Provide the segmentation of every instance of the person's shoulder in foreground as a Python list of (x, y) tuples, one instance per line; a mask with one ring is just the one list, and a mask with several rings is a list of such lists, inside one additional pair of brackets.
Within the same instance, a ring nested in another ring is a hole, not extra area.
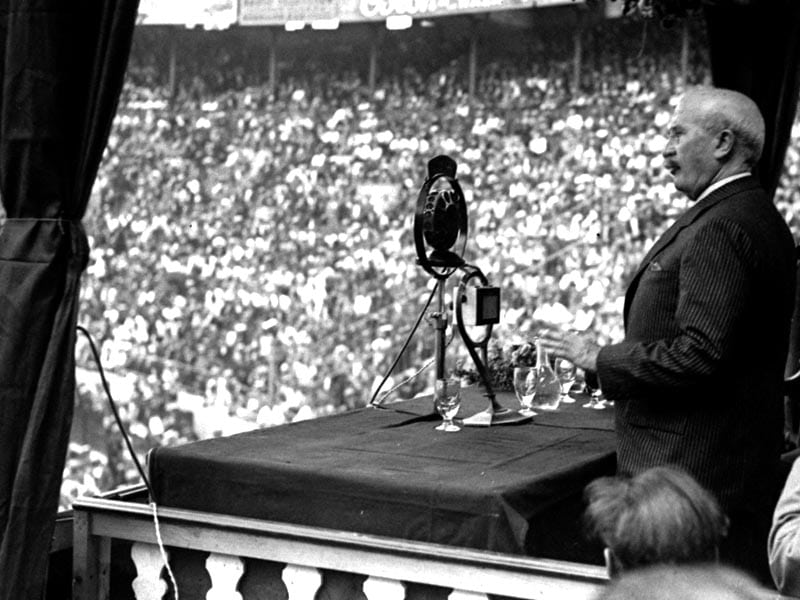
[(777, 593), (761, 586), (747, 574), (731, 567), (714, 564), (700, 564), (696, 565), (659, 565), (627, 572), (604, 588), (595, 600), (769, 600), (778, 598)]
[(796, 596), (800, 595), (800, 461), (796, 457), (784, 486), (774, 512), (768, 543), (769, 567), (777, 589), (784, 594)]

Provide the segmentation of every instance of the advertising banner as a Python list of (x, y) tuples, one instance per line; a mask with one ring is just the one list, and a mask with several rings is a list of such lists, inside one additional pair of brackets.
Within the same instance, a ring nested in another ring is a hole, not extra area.
[(239, 23), (243, 25), (282, 25), (290, 21), (308, 22), (340, 18), (342, 0), (240, 0), (240, 8)]
[(474, 12), (483, 12), (492, 10), (526, 8), (536, 5), (535, 0), (359, 0), (355, 14), (351, 13), (353, 17), (359, 17), (364, 20), (384, 19), (389, 16), (396, 15), (409, 15), (413, 17), (432, 17)]
[(431, 17), (470, 13), (529, 8), (533, 7), (583, 3), (585, 0), (241, 0), (239, 22), (244, 25), (277, 25), (292, 21), (309, 23), (316, 20), (326, 20), (337, 19), (341, 22), (357, 22), (385, 20), (389, 16), (406, 15), (416, 18)]
[(581, 3), (585, 0), (140, 0), (138, 22), (145, 25), (181, 25), (189, 27), (202, 26), (207, 29), (225, 28), (235, 23), (243, 25), (271, 25), (282, 26), (290, 22), (307, 23), (318, 21), (360, 22), (384, 20), (388, 17), (406, 15), (414, 18), (433, 17), (459, 14), (528, 8), (553, 5)]
[(237, 22), (237, 0), (193, 0), (187, 1), (165, 0), (140, 0), (138, 11), (137, 23), (145, 25), (181, 25), (189, 27), (201, 26), (207, 29), (223, 29)]

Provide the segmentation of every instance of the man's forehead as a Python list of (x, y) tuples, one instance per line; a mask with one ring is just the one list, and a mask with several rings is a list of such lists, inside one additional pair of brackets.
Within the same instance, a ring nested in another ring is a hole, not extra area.
[(667, 124), (667, 128), (672, 129), (681, 124), (684, 120), (684, 113), (677, 106), (676, 108)]
[(668, 124), (669, 129), (678, 125), (686, 125), (695, 120), (697, 116), (697, 109), (696, 104), (685, 100), (685, 97), (682, 97), (677, 104)]

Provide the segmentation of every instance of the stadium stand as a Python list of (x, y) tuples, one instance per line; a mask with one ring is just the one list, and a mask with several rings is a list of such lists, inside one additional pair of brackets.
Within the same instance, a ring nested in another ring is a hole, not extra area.
[[(568, 319), (572, 326), (594, 330), (602, 341), (620, 338), (624, 283), (647, 247), (683, 207), (660, 164), (663, 130), (682, 84), (679, 32), (618, 20), (595, 24), (583, 32), (584, 58), (579, 90), (572, 89), (573, 47), (560, 36), (531, 36), (526, 30), (509, 28), (502, 39), (485, 42), (474, 95), (467, 94), (462, 55), (434, 57), (426, 45), (406, 44), (406, 61), (388, 60), (370, 90), (357, 49), (348, 61), (319, 62), (324, 49), (281, 63), (274, 93), (266, 85), (263, 57), (244, 34), (228, 31), (212, 44), (208, 35), (180, 35), (178, 80), (170, 83), (162, 51), (171, 30), (138, 28), (125, 89), (85, 221), (93, 252), (83, 282), (79, 320), (101, 344), (103, 362), (137, 450), (318, 416), (363, 406), (401, 345), (429, 293), (431, 283), (415, 263), (411, 222), (427, 159), (442, 152), (455, 158), (469, 207), (471, 235), (467, 254), (503, 292), (503, 315), (493, 337), (502, 345), (527, 337), (538, 319)], [(79, 398), (62, 493), (62, 508), (78, 497), (138, 480), (106, 405), (85, 340), (78, 340)], [(408, 398), (430, 386), (430, 370), (412, 378), (433, 354), (433, 337), (423, 325), (387, 389), (411, 377), (393, 395)], [(800, 153), (791, 143), (776, 201), (797, 235)], [(708, 82), (709, 72), (701, 29), (693, 27), (687, 83)], [(464, 360), (455, 342), (448, 361)]]

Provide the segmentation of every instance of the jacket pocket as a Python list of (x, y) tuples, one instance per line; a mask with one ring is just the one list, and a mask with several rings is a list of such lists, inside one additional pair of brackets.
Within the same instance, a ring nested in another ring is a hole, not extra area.
[(633, 400), (625, 403), (624, 414), (625, 421), (632, 427), (644, 428), (681, 435), (685, 433), (687, 425), (688, 415), (686, 411), (679, 408), (651, 404)]

